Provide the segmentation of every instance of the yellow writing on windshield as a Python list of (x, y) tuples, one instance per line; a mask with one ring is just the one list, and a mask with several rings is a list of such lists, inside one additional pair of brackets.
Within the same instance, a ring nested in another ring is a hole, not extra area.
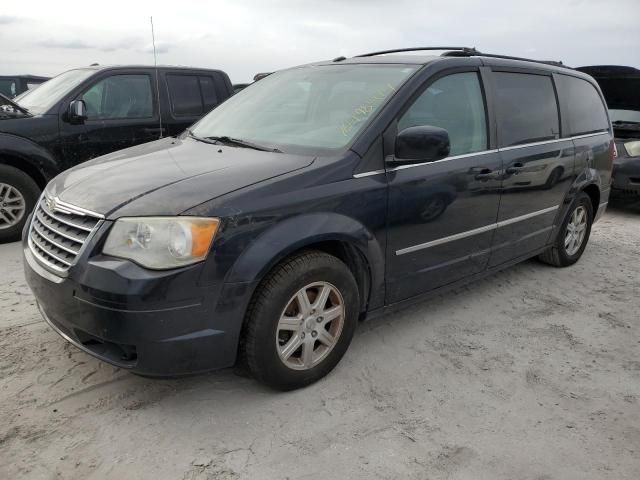
[(391, 93), (396, 91), (392, 85), (388, 84), (387, 85), (377, 90), (363, 101), (354, 109), (349, 117), (341, 123), (340, 128), (343, 136), (349, 136), (356, 124), (368, 118), (375, 109), (383, 103), (383, 102)]

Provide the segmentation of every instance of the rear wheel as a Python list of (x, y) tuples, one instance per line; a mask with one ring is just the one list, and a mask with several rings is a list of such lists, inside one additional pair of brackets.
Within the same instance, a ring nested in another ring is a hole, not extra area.
[(242, 348), (242, 352), (246, 365), (253, 376), (274, 388), (288, 390), (302, 387), (314, 382), (326, 375), (337, 365), (349, 346), (357, 323), (358, 309), (358, 292), (357, 285), (348, 267), (337, 258), (322, 252), (310, 251), (290, 258), (277, 266), (259, 286), (248, 310)]
[(588, 241), (593, 221), (593, 208), (590, 197), (582, 191), (576, 198), (569, 209), (553, 246), (541, 254), (538, 258), (544, 262), (559, 267), (564, 267), (576, 263), (583, 253)]
[(0, 243), (18, 240), (20, 239), (22, 230), (29, 214), (33, 209), (37, 201), (40, 191), (36, 183), (27, 174), (16, 168), (6, 165), (0, 165)]

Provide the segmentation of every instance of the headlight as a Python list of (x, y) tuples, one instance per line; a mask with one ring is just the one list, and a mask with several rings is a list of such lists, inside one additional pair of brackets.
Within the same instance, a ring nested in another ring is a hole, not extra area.
[(156, 217), (122, 218), (117, 220), (110, 231), (103, 249), (104, 254), (131, 260), (145, 267), (152, 269), (170, 269), (198, 262), (206, 257), (220, 222), (218, 218), (206, 218), (182, 216), (178, 217)]
[(640, 141), (632, 141), (630, 142), (626, 142), (624, 145), (627, 152), (629, 156), (640, 156)]

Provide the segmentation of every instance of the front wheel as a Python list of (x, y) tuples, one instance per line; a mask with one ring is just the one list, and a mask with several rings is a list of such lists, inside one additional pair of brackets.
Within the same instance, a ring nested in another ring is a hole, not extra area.
[(590, 197), (582, 191), (576, 198), (572, 204), (562, 224), (559, 232), (553, 246), (538, 256), (539, 260), (557, 267), (564, 267), (576, 263), (583, 253), (589, 238), (594, 216), (593, 212), (593, 208)]
[(248, 309), (242, 345), (242, 355), (249, 370), (254, 377), (272, 387), (281, 390), (291, 390), (311, 384), (328, 374), (338, 363), (350, 344), (357, 323), (359, 299), (357, 285), (349, 268), (339, 259), (323, 252), (311, 251), (291, 257), (277, 266), (259, 286)]
[(33, 209), (37, 201), (40, 191), (34, 180), (25, 173), (18, 169), (7, 165), (0, 165), (0, 243), (19, 240), (23, 229), (29, 214)]

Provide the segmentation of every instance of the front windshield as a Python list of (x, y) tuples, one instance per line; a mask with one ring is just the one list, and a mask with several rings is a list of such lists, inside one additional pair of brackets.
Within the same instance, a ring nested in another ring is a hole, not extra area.
[(259, 81), (235, 95), (211, 112), (195, 125), (191, 132), (194, 136), (202, 138), (227, 137), (243, 140), (287, 151), (289, 147), (336, 149), (345, 147), (412, 73), (416, 71), (416, 66), (393, 64), (381, 65), (369, 64), (302, 67), (275, 73)]
[(36, 89), (27, 91), (15, 100), (18, 104), (32, 113), (43, 113), (50, 109), (53, 105), (59, 101), (60, 97), (65, 95), (90, 76), (94, 74), (96, 70), (90, 69), (78, 69), (65, 72), (42, 84)]
[(640, 111), (633, 110), (617, 109), (610, 109), (609, 112), (612, 123), (617, 121), (620, 122), (625, 122), (640, 123)]

